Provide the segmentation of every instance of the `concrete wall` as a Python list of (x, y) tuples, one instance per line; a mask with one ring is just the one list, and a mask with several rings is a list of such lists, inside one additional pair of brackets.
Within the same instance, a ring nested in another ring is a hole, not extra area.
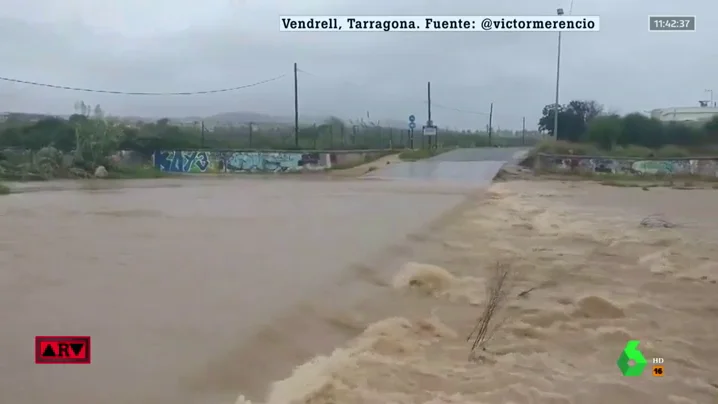
[(387, 154), (388, 150), (350, 150), (346, 151), (333, 151), (329, 152), (332, 166), (341, 167), (348, 166), (352, 166), (375, 160)]
[(331, 168), (331, 159), (328, 153), (295, 152), (257, 151), (156, 151), (152, 157), (154, 167), (166, 172), (187, 173), (230, 173), (235, 172), (239, 173), (254, 172), (290, 172), (317, 171)]
[(645, 159), (612, 157), (559, 155), (539, 154), (534, 161), (534, 166), (537, 171), (548, 172), (574, 172), (597, 173), (607, 173), (637, 175), (654, 175), (658, 174), (669, 175), (690, 175), (718, 177), (718, 157), (697, 157), (664, 159), (658, 158)]

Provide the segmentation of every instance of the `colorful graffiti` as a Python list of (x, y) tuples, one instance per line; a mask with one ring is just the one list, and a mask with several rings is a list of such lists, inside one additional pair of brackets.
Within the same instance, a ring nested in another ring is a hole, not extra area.
[(694, 175), (718, 177), (718, 158), (693, 158), (660, 160), (656, 159), (647, 160), (641, 159), (597, 157), (540, 155), (537, 159), (538, 167), (542, 170), (562, 172), (568, 171), (639, 175)]
[(218, 173), (247, 173), (270, 172), (274, 173), (285, 172), (297, 172), (307, 170), (319, 170), (326, 169), (330, 161), (328, 157), (322, 159), (319, 153), (281, 152), (260, 152), (238, 151), (212, 152), (208, 151), (156, 151), (153, 155), (154, 166), (163, 171), (181, 173), (205, 173), (209, 172)]
[(641, 174), (649, 174), (653, 175), (658, 174), (672, 174), (681, 171), (683, 167), (677, 167), (676, 162), (672, 161), (648, 160), (644, 160), (640, 161), (636, 161), (632, 163), (631, 168), (634, 171)]
[(158, 151), (154, 153), (153, 159), (155, 167), (163, 171), (169, 172), (188, 173), (204, 173), (210, 171), (211, 162), (212, 162), (210, 152), (200, 151)]
[(318, 154), (309, 154), (278, 152), (229, 152), (222, 155), (220, 160), (225, 172), (295, 172), (313, 166), (318, 166), (319, 162), (319, 158)]

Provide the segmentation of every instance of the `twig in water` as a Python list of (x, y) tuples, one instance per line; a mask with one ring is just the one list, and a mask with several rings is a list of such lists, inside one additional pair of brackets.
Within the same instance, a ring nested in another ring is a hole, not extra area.
[(486, 344), (493, 336), (498, 329), (506, 320), (502, 321), (494, 325), (492, 321), (495, 315), (501, 308), (508, 294), (508, 280), (510, 272), (506, 266), (498, 262), (493, 274), (487, 285), (487, 297), (482, 315), (479, 318), (474, 328), (467, 338), (467, 342), (474, 338), (471, 349), (471, 356), (478, 346), (483, 350)]

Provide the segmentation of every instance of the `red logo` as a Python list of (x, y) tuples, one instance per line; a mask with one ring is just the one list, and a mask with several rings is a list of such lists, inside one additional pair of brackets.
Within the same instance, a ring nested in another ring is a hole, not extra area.
[(91, 364), (91, 337), (87, 336), (35, 336), (35, 364)]

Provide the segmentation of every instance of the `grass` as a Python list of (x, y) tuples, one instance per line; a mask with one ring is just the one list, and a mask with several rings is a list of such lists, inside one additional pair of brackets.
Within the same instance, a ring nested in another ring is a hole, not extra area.
[(171, 176), (171, 174), (161, 171), (153, 167), (122, 167), (120, 168), (114, 168), (108, 171), (108, 175), (107, 179), (146, 179), (163, 178)]
[(684, 158), (702, 154), (702, 153), (671, 145), (667, 145), (657, 149), (653, 149), (641, 146), (627, 145), (629, 146), (616, 146), (610, 150), (602, 149), (591, 143), (574, 143), (565, 141), (543, 140), (533, 148), (530, 154), (534, 155), (539, 153), (560, 155), (593, 156), (620, 157), (653, 158)]
[(10, 188), (7, 186), (1, 183), (0, 184), (0, 195), (5, 195), (10, 194)]
[(445, 152), (445, 150), (441, 149), (415, 149), (411, 150), (406, 150), (401, 152), (398, 157), (403, 161), (411, 162), (429, 158)]

